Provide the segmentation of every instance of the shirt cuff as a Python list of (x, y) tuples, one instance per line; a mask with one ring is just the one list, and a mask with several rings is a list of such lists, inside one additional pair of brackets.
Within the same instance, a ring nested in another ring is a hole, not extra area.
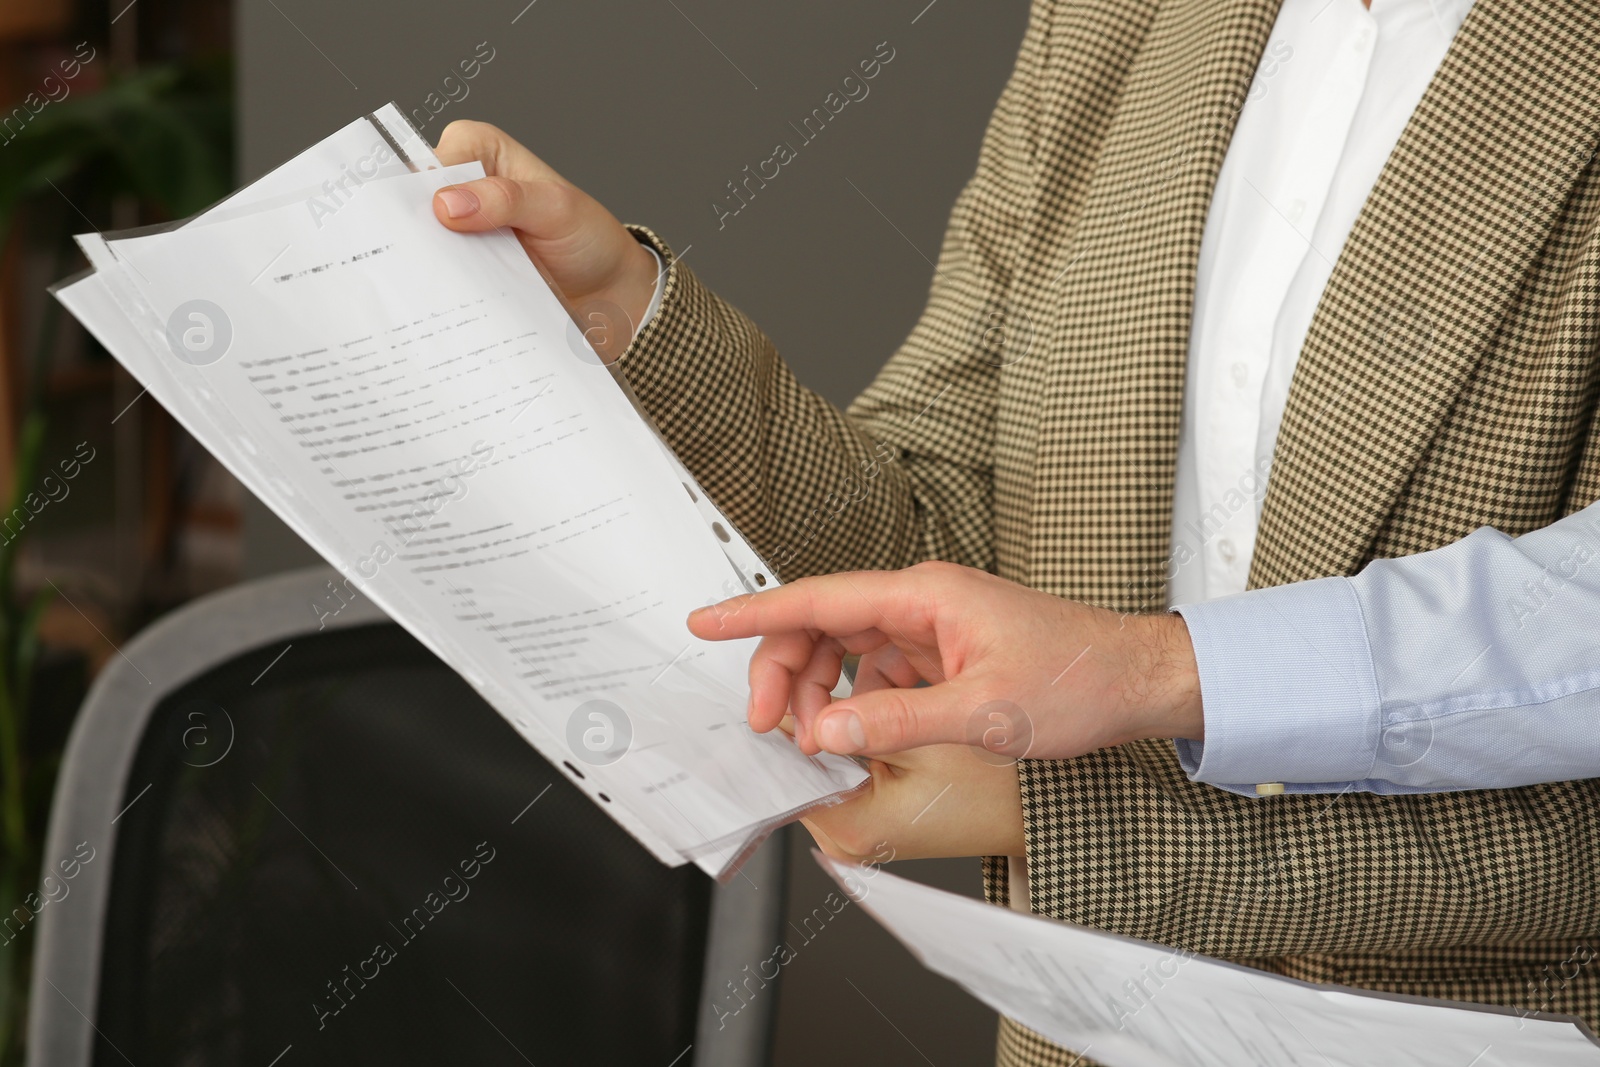
[(1357, 782), (1368, 778), (1377, 759), (1382, 710), (1375, 670), (1359, 602), (1348, 578), (1336, 577), (1253, 591), (1174, 609), (1184, 618), (1194, 647), (1202, 693), (1205, 742), (1177, 741), (1179, 759), (1191, 779), (1244, 793), (1277, 792), (1276, 784), (1319, 784)]
[(667, 273), (661, 255), (647, 241), (639, 241), (651, 255), (657, 265), (657, 272), (654, 291), (652, 298), (635, 329), (635, 337), (653, 319), (661, 306), (665, 289)]

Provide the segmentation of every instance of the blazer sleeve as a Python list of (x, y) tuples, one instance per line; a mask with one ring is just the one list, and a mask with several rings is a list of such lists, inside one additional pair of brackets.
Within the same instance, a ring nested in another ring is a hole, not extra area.
[(1013, 74), (986, 131), (976, 172), (952, 209), (927, 307), (908, 338), (861, 397), (844, 412), (802, 385), (755, 323), (711, 292), (654, 232), (635, 226), (634, 233), (659, 253), (667, 267), (661, 306), (619, 360), (627, 381), (668, 442), (717, 504), (784, 579), (844, 569), (897, 568), (937, 558), (992, 571), (994, 563), (992, 457), (996, 386), (1005, 337), (995, 323), (1008, 288), (1032, 153), (1031, 110), (1025, 103), (1044, 33), (1036, 10)]

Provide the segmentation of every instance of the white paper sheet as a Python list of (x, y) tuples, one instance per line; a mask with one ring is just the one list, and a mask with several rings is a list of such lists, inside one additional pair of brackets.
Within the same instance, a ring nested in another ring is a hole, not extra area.
[(763, 565), (723, 521), (715, 533), (704, 500), (585, 343), (515, 240), (506, 234), (453, 235), (431, 217), (432, 190), (482, 173), (478, 166), (420, 172), (390, 170), (343, 186), (334, 211), (307, 208), (318, 174), (348, 170), (348, 155), (372, 152), (374, 127), (359, 122), (184, 227), (107, 242), (91, 234), (80, 239), (97, 272), (56, 294), (180, 422), (304, 539), (462, 675), (534, 745), (665, 863), (695, 862), (721, 876), (774, 826), (859, 784), (865, 774), (849, 759), (805, 757), (782, 735), (754, 735), (743, 722), (749, 644), (708, 644), (691, 639), (682, 622), (689, 609), (743, 590)]
[(1198, 955), (995, 906), (915, 883), (875, 868), (861, 868), (817, 854), (816, 859), (841, 887), (930, 969), (954, 981), (990, 1007), (1078, 1053), (1117, 1067), (1588, 1067), (1600, 1066), (1600, 1048), (1573, 1019), (1308, 984)]

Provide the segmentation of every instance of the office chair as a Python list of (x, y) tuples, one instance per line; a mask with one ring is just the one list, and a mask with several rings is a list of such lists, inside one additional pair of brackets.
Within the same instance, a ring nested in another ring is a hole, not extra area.
[(777, 986), (751, 977), (780, 940), (785, 850), (775, 838), (725, 888), (692, 868), (663, 868), (543, 759), (445, 665), (363, 598), (334, 597), (335, 572), (318, 567), (252, 583), (198, 601), (149, 628), (114, 657), (87, 697), (65, 755), (48, 830), (44, 860), (60, 898), (39, 910), (28, 1060), (31, 1067), (121, 1064), (292, 1067), (302, 1064), (628, 1065), (632, 1067), (747, 1067), (767, 1063)]

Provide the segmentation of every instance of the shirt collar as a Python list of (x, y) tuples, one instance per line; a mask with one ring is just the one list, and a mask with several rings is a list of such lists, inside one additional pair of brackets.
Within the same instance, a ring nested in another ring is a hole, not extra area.
[(1474, 0), (1427, 0), (1436, 20), (1448, 38), (1453, 40), (1473, 6)]
[(1421, 16), (1422, 11), (1430, 12), (1435, 23), (1447, 43), (1451, 42), (1467, 17), (1475, 0), (1372, 0), (1371, 17), (1389, 23), (1396, 14), (1406, 23)]

